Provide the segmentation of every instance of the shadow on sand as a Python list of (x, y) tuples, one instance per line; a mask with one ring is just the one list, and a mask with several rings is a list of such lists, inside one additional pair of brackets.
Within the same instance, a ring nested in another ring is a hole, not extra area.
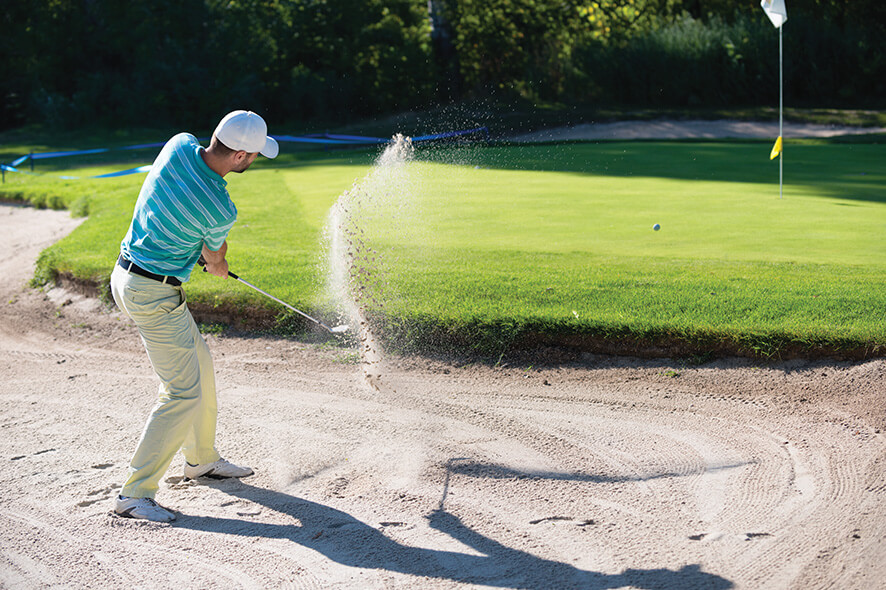
[(508, 547), (469, 528), (454, 515), (442, 509), (436, 510), (426, 517), (431, 527), (470, 547), (482, 555), (406, 546), (388, 537), (381, 531), (337, 509), (279, 492), (233, 482), (218, 487), (224, 492), (295, 518), (294, 524), (273, 524), (226, 518), (183, 516), (174, 526), (201, 531), (236, 536), (286, 539), (316, 551), (332, 561), (350, 567), (385, 570), (422, 577), (505, 588), (530, 589), (566, 588), (603, 589), (630, 587), (646, 589), (703, 589), (716, 590), (732, 588), (733, 584), (724, 578), (701, 571), (699, 565), (687, 565), (677, 570), (661, 569), (629, 569), (616, 575), (583, 570), (568, 564), (541, 558), (526, 552)]

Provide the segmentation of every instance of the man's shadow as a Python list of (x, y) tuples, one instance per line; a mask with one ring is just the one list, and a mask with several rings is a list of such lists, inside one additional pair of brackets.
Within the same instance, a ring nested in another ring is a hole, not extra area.
[(469, 528), (454, 515), (442, 509), (436, 510), (427, 517), (431, 527), (476, 550), (480, 555), (407, 546), (399, 543), (378, 530), (337, 509), (275, 491), (259, 488), (241, 482), (218, 487), (224, 492), (290, 516), (297, 521), (292, 524), (273, 524), (226, 518), (185, 516), (177, 521), (176, 526), (195, 530), (247, 537), (287, 539), (318, 552), (336, 563), (357, 568), (386, 570), (417, 576), (506, 588), (533, 589), (564, 588), (609, 589), (629, 586), (646, 589), (701, 588), (715, 590), (731, 588), (733, 584), (725, 578), (701, 571), (699, 565), (687, 565), (677, 570), (661, 569), (629, 569), (620, 574), (613, 575), (583, 570), (568, 564), (542, 558), (504, 545)]

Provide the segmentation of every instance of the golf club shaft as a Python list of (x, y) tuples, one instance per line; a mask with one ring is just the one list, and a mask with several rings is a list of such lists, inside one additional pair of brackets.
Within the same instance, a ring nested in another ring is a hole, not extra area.
[[(312, 317), (256, 286), (243, 279), (233, 272), (229, 271), (228, 274), (229, 277), (235, 279), (249, 287), (260, 293), (318, 325), (331, 333), (335, 333), (332, 329), (324, 323)], [(202, 256), (201, 256), (197, 263), (203, 268), (203, 272), (208, 272), (205, 265), (205, 261)]]
[(228, 275), (249, 287), (293, 311), (322, 327), (328, 331), (332, 331), (329, 327), (322, 322), (310, 316), (287, 303), (270, 294), (258, 287), (241, 278), (233, 273), (229, 272)]

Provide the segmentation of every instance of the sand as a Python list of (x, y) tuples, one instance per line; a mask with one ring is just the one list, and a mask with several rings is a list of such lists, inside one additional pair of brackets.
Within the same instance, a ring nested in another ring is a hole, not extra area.
[[(579, 140), (652, 139), (704, 139), (725, 138), (748, 139), (775, 139), (779, 134), (778, 121), (695, 120), (680, 120), (658, 119), (647, 121), (622, 121), (595, 123), (583, 123), (568, 127), (546, 129), (513, 137), (514, 142), (523, 142)], [(789, 122), (783, 124), (784, 139), (803, 138), (826, 138), (847, 135), (859, 135), (875, 133), (886, 133), (886, 127), (862, 127)]]
[(378, 363), (383, 379), (371, 387), (355, 350), (286, 339), (206, 335), (216, 363), (220, 406), (218, 448), (227, 459), (254, 467), (256, 475), (238, 482), (183, 482), (180, 454), (162, 482), (157, 501), (178, 513), (174, 524), (148, 523), (115, 517), (110, 510), (158, 387), (133, 325), (99, 301), (57, 289), (43, 291), (27, 288), (38, 252), (77, 226), (67, 213), (0, 205), (0, 367), (0, 462), (0, 588), (664, 588), (877, 588), (886, 577), (886, 359), (858, 363), (724, 359), (696, 366), (677, 359), (648, 360), (544, 350), (493, 366), (452, 359), (383, 356)]

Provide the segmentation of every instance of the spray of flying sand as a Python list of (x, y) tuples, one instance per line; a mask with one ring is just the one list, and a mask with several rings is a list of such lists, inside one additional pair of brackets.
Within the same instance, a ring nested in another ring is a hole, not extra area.
[(379, 238), (395, 232), (411, 202), (408, 197), (411, 193), (409, 165), (415, 155), (411, 139), (398, 134), (394, 137), (377, 159), (369, 173), (341, 195), (329, 212), (325, 234), (329, 273), (328, 288), (341, 316), (349, 323), (358, 327), (359, 344), (364, 376), (371, 387), (378, 389), (382, 378), (380, 342), (372, 332), (372, 320), (383, 313), (386, 300), (392, 295), (392, 286), (387, 283), (385, 276), (386, 255), (379, 243)]

